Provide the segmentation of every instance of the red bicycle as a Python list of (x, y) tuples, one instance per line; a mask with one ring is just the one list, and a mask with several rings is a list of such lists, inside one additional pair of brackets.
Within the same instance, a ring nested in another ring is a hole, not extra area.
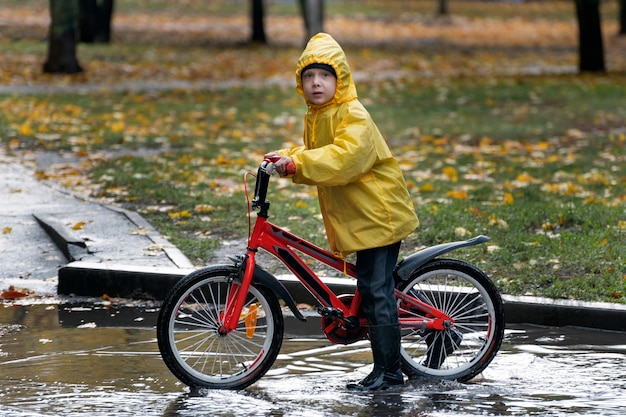
[[(247, 252), (232, 259), (233, 263), (208, 266), (191, 273), (175, 284), (162, 304), (157, 325), (158, 346), (165, 364), (176, 377), (191, 387), (223, 389), (242, 389), (256, 382), (271, 368), (280, 350), (283, 338), (284, 320), (278, 298), (283, 300), (296, 318), (305, 321), (293, 298), (278, 279), (256, 264), (255, 256), (259, 248), (267, 251), (283, 262), (319, 302), (318, 310), (324, 335), (333, 343), (350, 344), (367, 337), (368, 325), (360, 313), (361, 298), (358, 289), (352, 294), (336, 295), (306, 263), (301, 254), (309, 256), (356, 279), (354, 265), (267, 221), (270, 204), (266, 197), (273, 166), (271, 161), (265, 160), (259, 167), (256, 177), (255, 195), (250, 207), (259, 212), (248, 240)], [(394, 274), (402, 337), (401, 361), (403, 372), (411, 378), (422, 376), (462, 381), (468, 381), (484, 370), (496, 355), (503, 339), (505, 324), (502, 299), (495, 286), (485, 273), (467, 262), (439, 257), (455, 249), (487, 242), (489, 238), (481, 235), (469, 240), (442, 244), (427, 248), (408, 256), (397, 264)]]

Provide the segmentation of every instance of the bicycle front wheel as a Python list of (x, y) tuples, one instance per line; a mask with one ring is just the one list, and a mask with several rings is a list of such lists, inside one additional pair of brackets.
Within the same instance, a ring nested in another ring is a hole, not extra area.
[[(468, 263), (452, 259), (436, 259), (415, 270), (408, 280), (400, 283), (398, 289), (436, 308), (451, 317), (452, 321), (450, 327), (440, 331), (406, 327), (402, 327), (402, 370), (410, 377), (433, 377), (464, 382), (470, 380), (484, 370), (494, 358), (502, 342), (505, 326), (504, 310), (501, 297), (494, 284), (482, 271)], [(426, 319), (425, 314), (413, 307), (399, 307), (400, 319)]]
[(282, 344), (284, 323), (279, 303), (274, 293), (263, 287), (251, 285), (236, 329), (225, 335), (220, 334), (221, 321), (232, 286), (238, 280), (238, 270), (235, 266), (222, 265), (208, 267), (194, 272), (181, 279), (172, 289), (161, 307), (157, 325), (157, 339), (162, 358), (172, 373), (191, 388), (242, 389), (254, 383), (268, 371), (276, 359)]

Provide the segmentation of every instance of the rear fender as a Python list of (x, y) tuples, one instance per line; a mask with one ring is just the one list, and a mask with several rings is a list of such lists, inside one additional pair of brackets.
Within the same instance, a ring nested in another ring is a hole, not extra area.
[(405, 281), (409, 278), (412, 272), (429, 261), (444, 254), (463, 247), (481, 244), (490, 240), (488, 236), (480, 235), (468, 240), (445, 243), (423, 249), (405, 258), (398, 263), (394, 270), (394, 277), (399, 280)]

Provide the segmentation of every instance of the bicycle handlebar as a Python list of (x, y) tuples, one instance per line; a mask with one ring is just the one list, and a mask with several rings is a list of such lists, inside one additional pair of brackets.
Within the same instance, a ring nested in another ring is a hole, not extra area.
[[(252, 202), (252, 209), (261, 208), (266, 202), (267, 189), (269, 184), (269, 179), (272, 174), (276, 173), (276, 168), (272, 165), (282, 157), (278, 156), (271, 156), (265, 158), (258, 168), (256, 181), (254, 198)], [(294, 162), (290, 162), (286, 167), (286, 172), (289, 176), (295, 174), (296, 170)]]
[(255, 190), (254, 197), (251, 204), (252, 209), (257, 209), (265, 205), (266, 201), (266, 197), (269, 180), (271, 174), (267, 172), (267, 165), (272, 162), (266, 159), (260, 165), (257, 171)]

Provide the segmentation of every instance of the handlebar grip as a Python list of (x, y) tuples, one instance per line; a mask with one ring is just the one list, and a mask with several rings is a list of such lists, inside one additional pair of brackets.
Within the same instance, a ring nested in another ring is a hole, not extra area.
[[(296, 172), (296, 166), (294, 162), (293, 161), (289, 163), (288, 163), (286, 167), (285, 175), (294, 175)], [(264, 160), (265, 161), (273, 163), (277, 162), (282, 157), (278, 156), (266, 156)]]

